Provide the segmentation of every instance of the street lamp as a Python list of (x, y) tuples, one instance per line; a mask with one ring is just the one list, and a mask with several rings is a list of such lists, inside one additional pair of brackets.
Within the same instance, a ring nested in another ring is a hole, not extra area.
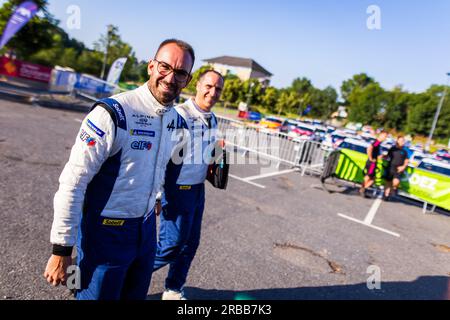
[(248, 95), (247, 96), (247, 112), (250, 112), (251, 110), (250, 105), (252, 96), (253, 88), (255, 85), (255, 83), (251, 82), (250, 82)]
[(434, 132), (436, 128), (440, 113), (446, 97), (448, 89), (450, 78), (450, 72), (448, 73), (447, 74), (448, 78), (447, 79), (447, 83), (444, 89), (444, 92), (442, 96), (436, 112), (432, 126), (428, 140), (426, 144), (425, 149), (425, 150), (429, 152)]

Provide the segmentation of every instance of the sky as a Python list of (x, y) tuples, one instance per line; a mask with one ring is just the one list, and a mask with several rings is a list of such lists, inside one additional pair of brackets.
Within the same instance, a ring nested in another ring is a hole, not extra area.
[[(192, 0), (188, 1), (174, 0), (114, 0), (49, 0), (49, 10), (61, 23), (70, 36), (82, 41), (89, 47), (105, 32), (108, 24), (117, 25), (123, 40), (131, 44), (139, 60), (147, 60), (152, 57), (160, 42), (167, 38), (179, 38), (188, 42), (195, 48), (197, 56), (196, 69), (202, 65), (202, 60), (223, 55), (252, 58), (273, 74), (272, 84), (277, 87), (287, 87), (297, 77), (308, 77), (316, 87), (323, 88), (329, 85), (339, 89), (343, 81), (360, 72), (365, 72), (379, 81), (384, 88), (389, 89), (402, 84), (405, 90), (416, 92), (426, 90), (431, 84), (442, 84), (447, 81), (446, 73), (450, 71), (450, 0), (346, 0), (342, 1), (330, 0), (234, 0), (220, 1)], [(67, 10), (72, 4), (80, 8), (81, 29), (69, 29), (67, 23), (69, 16)], [(366, 12), (370, 5), (376, 5), (380, 10), (380, 29), (372, 30), (367, 27), (367, 21), (373, 15)]]

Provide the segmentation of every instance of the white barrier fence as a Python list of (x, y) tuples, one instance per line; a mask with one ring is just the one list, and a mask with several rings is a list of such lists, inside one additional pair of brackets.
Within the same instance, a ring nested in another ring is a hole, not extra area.
[(276, 163), (277, 167), (283, 164), (300, 169), (303, 175), (307, 173), (321, 175), (325, 163), (330, 151), (324, 149), (319, 142), (296, 139), (286, 134), (262, 128), (229, 118), (218, 116), (219, 129), (225, 140), (227, 146), (231, 146), (241, 151), (245, 154), (250, 153), (259, 157), (267, 159)]

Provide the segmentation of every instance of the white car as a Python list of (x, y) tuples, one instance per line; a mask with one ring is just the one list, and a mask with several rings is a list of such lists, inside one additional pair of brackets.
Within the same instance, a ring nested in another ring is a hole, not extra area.
[(418, 166), (419, 169), (423, 169), (431, 172), (436, 173), (450, 177), (450, 164), (432, 159), (425, 158)]
[(339, 149), (347, 149), (366, 154), (367, 152), (367, 148), (371, 145), (364, 141), (351, 138), (347, 138), (339, 145)]

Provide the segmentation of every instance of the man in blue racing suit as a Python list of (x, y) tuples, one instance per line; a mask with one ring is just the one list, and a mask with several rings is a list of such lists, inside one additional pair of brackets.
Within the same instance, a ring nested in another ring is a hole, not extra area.
[(200, 75), (197, 85), (197, 92), (196, 97), (175, 108), (178, 113), (178, 121), (173, 120), (168, 129), (173, 131), (184, 127), (185, 134), (181, 149), (175, 151), (167, 166), (164, 188), (165, 195), (164, 208), (160, 218), (160, 230), (154, 267), (155, 271), (170, 263), (170, 267), (165, 284), (166, 290), (163, 294), (163, 300), (184, 300), (183, 287), (186, 281), (189, 269), (195, 255), (200, 242), (201, 225), (205, 202), (205, 182), (209, 166), (214, 158), (219, 143), (217, 135), (217, 120), (211, 110), (219, 99), (224, 85), (224, 79), (220, 73), (210, 70)]
[(51, 233), (53, 253), (48, 262), (44, 275), (48, 282), (56, 286), (60, 284), (69, 286), (67, 267), (71, 266), (73, 246), (77, 246), (77, 271), (80, 281), (76, 285), (76, 298), (80, 300), (142, 300), (146, 299), (152, 275), (156, 245), (156, 221), (155, 217), (156, 187), (160, 185), (161, 173), (166, 166), (157, 166), (158, 159), (171, 152), (161, 140), (164, 119), (174, 117), (173, 102), (190, 80), (195, 58), (194, 51), (190, 45), (180, 40), (171, 39), (163, 42), (148, 66), (149, 81), (139, 88), (98, 102), (84, 120), (69, 159), (59, 179), (59, 188), (54, 198), (54, 218)]

